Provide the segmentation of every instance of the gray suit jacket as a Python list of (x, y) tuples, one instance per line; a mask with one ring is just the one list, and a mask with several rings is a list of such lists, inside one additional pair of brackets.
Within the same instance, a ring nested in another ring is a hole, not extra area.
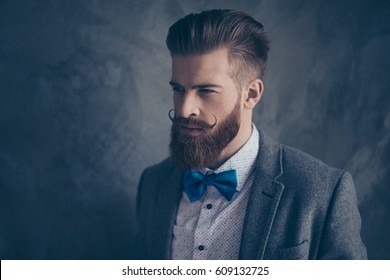
[[(360, 236), (361, 221), (358, 209), (353, 181), (349, 173), (329, 167), (320, 161), (298, 150), (276, 143), (260, 130), (260, 146), (256, 164), (255, 177), (248, 203), (240, 244), (240, 259), (367, 259), (366, 250)], [(137, 210), (138, 232), (137, 243), (139, 259), (170, 259), (173, 227), (182, 191), (182, 171), (175, 167), (169, 158), (158, 164), (146, 169), (142, 175), (139, 186), (137, 198)]]

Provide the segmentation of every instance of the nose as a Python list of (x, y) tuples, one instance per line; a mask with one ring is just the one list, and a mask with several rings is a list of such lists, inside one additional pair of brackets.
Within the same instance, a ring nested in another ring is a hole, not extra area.
[(197, 99), (196, 95), (191, 93), (192, 92), (188, 92), (174, 97), (174, 108), (175, 106), (177, 116), (186, 118), (193, 117), (198, 117), (200, 113), (199, 105), (199, 101)]

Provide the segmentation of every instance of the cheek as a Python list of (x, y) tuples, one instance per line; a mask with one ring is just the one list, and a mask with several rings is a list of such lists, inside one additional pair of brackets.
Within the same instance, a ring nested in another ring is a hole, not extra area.
[(175, 107), (180, 105), (182, 102), (182, 96), (180, 94), (174, 93), (172, 97), (173, 103)]
[(239, 99), (236, 97), (232, 98), (228, 99), (230, 100), (226, 100), (226, 99), (214, 106), (216, 108), (226, 116), (230, 114), (233, 110), (237, 109), (237, 107), (241, 108), (242, 103), (241, 99)]

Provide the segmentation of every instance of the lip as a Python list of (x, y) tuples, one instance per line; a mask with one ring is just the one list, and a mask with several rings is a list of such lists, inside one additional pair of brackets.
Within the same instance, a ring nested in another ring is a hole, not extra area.
[(180, 132), (185, 135), (192, 136), (197, 136), (203, 133), (203, 128), (189, 125), (180, 125)]

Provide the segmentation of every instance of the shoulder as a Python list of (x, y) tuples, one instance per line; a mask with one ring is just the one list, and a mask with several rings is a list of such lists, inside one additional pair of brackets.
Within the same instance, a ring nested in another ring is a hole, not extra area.
[(160, 182), (169, 177), (172, 172), (177, 169), (175, 165), (173, 163), (170, 157), (168, 157), (160, 162), (146, 168), (145, 169), (142, 174), (139, 183), (139, 187), (146, 185), (154, 185), (157, 183), (155, 182)]
[(291, 177), (291, 176), (300, 178), (308, 180), (318, 180), (322, 181), (335, 180), (339, 178), (346, 171), (336, 168), (332, 167), (320, 160), (306, 153), (295, 148), (284, 145), (280, 145), (281, 149), (281, 162), (283, 170), (283, 175)]
[(159, 163), (148, 167), (144, 170), (139, 181), (137, 193), (137, 213), (143, 213), (143, 215), (149, 212), (148, 208), (151, 200), (155, 199), (159, 192), (162, 185), (166, 184), (170, 177), (175, 167), (169, 157)]
[(146, 168), (145, 169), (143, 173), (144, 176), (144, 174), (151, 175), (160, 175), (158, 174), (166, 175), (166, 174), (171, 172), (176, 168), (172, 161), (170, 157), (168, 157), (160, 162)]
[(277, 142), (270, 137), (263, 131), (259, 130), (260, 134), (259, 151), (257, 162), (257, 166), (260, 172), (278, 181), (293, 184), (297, 187), (309, 186), (313, 188), (313, 185), (327, 183), (335, 185), (345, 171), (332, 167), (320, 160), (304, 152), (297, 149)]
[(323, 202), (327, 201), (332, 198), (338, 189), (349, 189), (348, 193), (353, 194), (353, 181), (351, 175), (346, 171), (336, 168), (330, 166), (318, 159), (306, 153), (294, 148), (280, 144), (281, 150), (281, 165), (283, 169), (282, 175), (277, 179), (285, 185), (285, 190), (288, 193), (295, 193), (300, 195), (301, 199), (305, 200), (314, 198)]
[(257, 165), (260, 172), (272, 178), (277, 183), (281, 183), (284, 187), (284, 197), (289, 197), (294, 200), (296, 199), (303, 202), (309, 200), (313, 200), (319, 203), (325, 203), (331, 199), (339, 185), (342, 189), (345, 184), (352, 186), (353, 184), (351, 176), (346, 172), (340, 169), (332, 167), (320, 160), (304, 152), (297, 149), (277, 142), (271, 138), (264, 132), (260, 130), (260, 145)]

